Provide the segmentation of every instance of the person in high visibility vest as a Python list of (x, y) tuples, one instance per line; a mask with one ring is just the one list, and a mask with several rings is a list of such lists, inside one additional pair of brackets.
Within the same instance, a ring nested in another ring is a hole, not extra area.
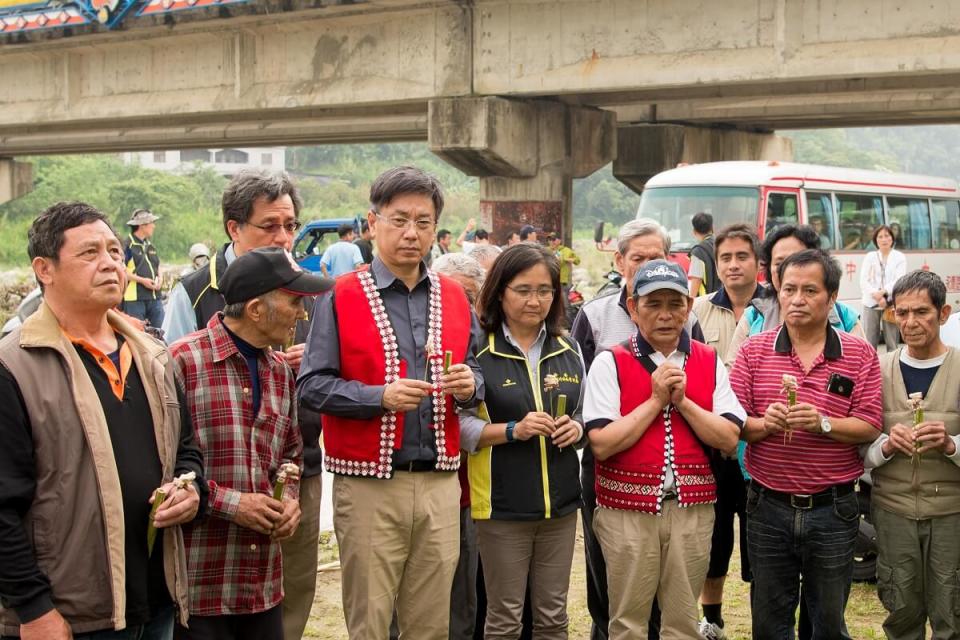
[(123, 304), (124, 312), (157, 328), (162, 327), (164, 312), (161, 297), (162, 280), (159, 269), (160, 260), (155, 246), (151, 241), (158, 216), (145, 209), (137, 209), (127, 223), (132, 231), (124, 243), (124, 261), (126, 266), (128, 283), (124, 293)]

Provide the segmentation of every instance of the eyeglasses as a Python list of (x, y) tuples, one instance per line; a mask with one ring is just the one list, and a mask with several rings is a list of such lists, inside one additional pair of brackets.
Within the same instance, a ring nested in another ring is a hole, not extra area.
[(429, 231), (433, 229), (436, 223), (434, 219), (425, 217), (413, 219), (406, 218), (401, 216), (385, 216), (376, 212), (377, 217), (386, 220), (389, 225), (398, 230), (404, 230), (412, 223), (417, 231)]
[(554, 289), (546, 287), (536, 289), (528, 287), (514, 287), (507, 285), (507, 288), (514, 292), (519, 297), (522, 299), (527, 300), (531, 299), (534, 295), (541, 300), (547, 300), (553, 298), (555, 294)]
[(273, 223), (265, 225), (260, 225), (248, 222), (246, 223), (264, 231), (271, 235), (275, 235), (280, 232), (281, 229), (292, 235), (300, 229), (302, 228), (303, 224), (299, 220), (287, 223)]

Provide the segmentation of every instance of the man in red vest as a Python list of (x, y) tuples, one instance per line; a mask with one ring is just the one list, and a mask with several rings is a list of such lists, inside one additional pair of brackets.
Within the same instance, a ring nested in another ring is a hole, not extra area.
[(634, 278), (626, 306), (639, 331), (628, 340), (597, 355), (587, 377), (584, 416), (596, 462), (596, 491), (598, 507), (593, 526), (605, 557), (610, 605), (609, 640), (646, 639), (651, 606), (655, 595), (662, 610), (662, 636), (698, 638), (697, 601), (708, 567), (717, 488), (706, 447), (734, 451), (745, 414), (730, 387), (725, 368), (713, 349), (691, 339), (684, 329), (691, 308), (686, 276), (681, 267), (665, 260), (652, 260), (640, 268)]
[[(447, 640), (451, 586), (459, 555), (460, 490), (456, 472), (460, 462), (458, 406), (473, 406), (483, 399), (482, 377), (474, 355), (482, 332), (461, 285), (432, 271), (424, 264), (443, 205), (443, 194), (436, 179), (410, 166), (385, 171), (371, 186), (369, 220), (378, 253), (370, 267), (338, 277), (333, 293), (317, 300), (298, 383), (300, 402), (322, 414), (327, 470), (334, 472), (334, 524), (340, 552), (344, 612), (350, 640), (381, 640), (387, 636), (395, 604), (401, 633), (424, 640)], [(447, 368), (445, 353), (450, 352), (452, 364)]]

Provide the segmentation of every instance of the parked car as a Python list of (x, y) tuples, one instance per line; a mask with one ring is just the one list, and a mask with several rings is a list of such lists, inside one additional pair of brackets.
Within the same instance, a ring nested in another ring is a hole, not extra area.
[(312, 272), (321, 273), (320, 260), (326, 248), (338, 240), (337, 230), (341, 225), (350, 224), (354, 226), (355, 230), (359, 234), (359, 218), (333, 218), (335, 219), (314, 220), (307, 222), (300, 230), (294, 242), (293, 253), (295, 259), (303, 268)]

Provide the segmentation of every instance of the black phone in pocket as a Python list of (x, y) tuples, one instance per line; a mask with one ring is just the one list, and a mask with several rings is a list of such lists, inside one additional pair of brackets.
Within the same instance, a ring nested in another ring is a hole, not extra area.
[(837, 373), (832, 373), (828, 381), (827, 390), (828, 392), (847, 398), (851, 397), (855, 384), (853, 380)]

